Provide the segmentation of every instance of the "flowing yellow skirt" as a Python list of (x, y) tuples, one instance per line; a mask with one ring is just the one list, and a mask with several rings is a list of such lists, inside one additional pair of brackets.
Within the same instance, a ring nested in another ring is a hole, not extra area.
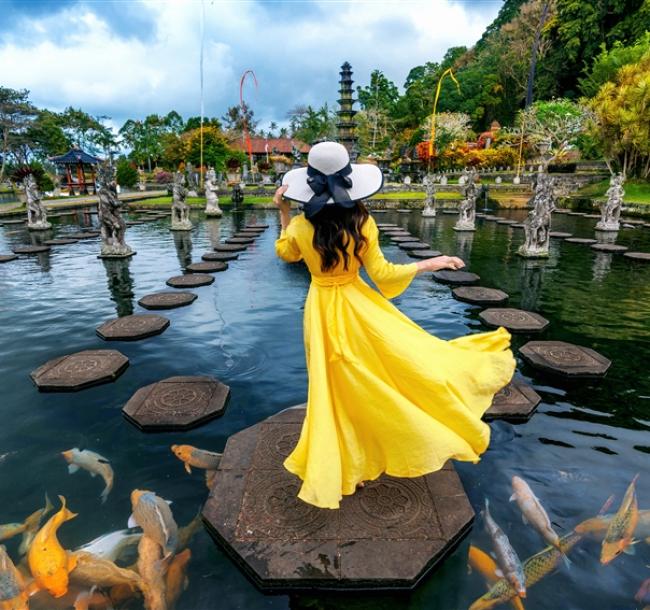
[(305, 306), (304, 330), (309, 382), (307, 413), (298, 444), (285, 463), (285, 467), (304, 481), (298, 498), (321, 508), (338, 508), (343, 495), (354, 493), (358, 482), (376, 479), (383, 473), (398, 477), (416, 477), (441, 469), (448, 459), (476, 462), (489, 445), (490, 427), (480, 419), (492, 402), (494, 395), (511, 380), (516, 363), (509, 348), (511, 336), (503, 327), (493, 332), (470, 335), (447, 341), (436, 338), (414, 323), (387, 300), (357, 276), (346, 283), (319, 285), (314, 277)]

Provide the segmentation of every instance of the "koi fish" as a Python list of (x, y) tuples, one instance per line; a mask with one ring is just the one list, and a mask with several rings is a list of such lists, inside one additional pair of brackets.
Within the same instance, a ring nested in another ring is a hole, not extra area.
[(96, 590), (98, 586), (93, 586), (91, 589), (82, 591), (78, 593), (73, 605), (74, 610), (89, 610), (90, 607), (110, 608), (111, 604), (111, 600), (107, 596)]
[[(581, 540), (582, 536), (574, 532), (570, 533), (560, 539), (560, 550), (550, 545), (524, 562), (523, 569), (526, 587), (531, 587), (537, 583), (554, 570), (565, 555)], [(517, 597), (517, 592), (506, 579), (502, 578), (492, 586), (489, 591), (470, 606), (469, 610), (488, 610)]]
[(145, 598), (145, 606), (146, 610), (167, 610), (166, 593), (166, 583), (165, 578), (168, 566), (168, 564), (162, 557), (162, 548), (160, 544), (145, 534), (141, 539), (138, 546), (138, 561), (137, 563), (138, 571), (147, 586), (145, 591), (143, 591)]
[(111, 561), (83, 551), (77, 551), (72, 554), (76, 561), (75, 569), (70, 572), (70, 580), (78, 584), (102, 587), (109, 587), (121, 585), (126, 585), (132, 590), (142, 590), (144, 585), (141, 577), (135, 572), (131, 570), (119, 567)]
[(8, 555), (4, 546), (0, 546), (0, 610), (27, 610), (29, 607), (29, 597), (24, 580), (21, 574), (17, 569)]
[[(471, 545), (469, 549), (468, 560), (469, 567), (479, 573), (484, 579), (488, 585), (492, 585), (502, 577), (501, 573), (493, 559), (486, 553), (479, 548)], [(509, 601), (516, 610), (524, 610), (523, 604), (520, 598), (516, 596)]]
[(182, 594), (187, 588), (190, 583), (186, 574), (188, 565), (191, 558), (191, 550), (185, 549), (184, 551), (176, 555), (171, 562), (165, 578), (166, 588), (166, 600), (168, 609), (173, 610), (178, 600)]
[(186, 525), (179, 528), (177, 551), (179, 552), (188, 547), (191, 541), (198, 531), (201, 531), (203, 522), (201, 515), (201, 511), (193, 518), (193, 520)]
[(171, 448), (176, 457), (183, 462), (186, 472), (191, 474), (191, 467), (212, 471), (217, 469), (222, 458), (222, 454), (200, 449), (189, 445), (172, 445)]
[(62, 524), (78, 516), (66, 508), (66, 501), (63, 496), (59, 496), (62, 505), (60, 510), (48, 520), (46, 524), (38, 531), (29, 549), (28, 556), (28, 564), (35, 581), (39, 587), (46, 589), (55, 598), (62, 597), (68, 591), (69, 573), (76, 567), (76, 560), (73, 556), (69, 556), (60, 544), (57, 537), (57, 531)]
[(81, 546), (76, 550), (88, 553), (100, 558), (114, 562), (118, 560), (120, 556), (125, 549), (138, 543), (143, 534), (133, 534), (126, 530), (119, 530), (101, 536), (84, 545)]
[[(517, 476), (512, 476), (512, 483), (513, 493), (510, 498), (510, 502), (515, 501), (521, 511), (524, 524), (530, 523), (540, 534), (547, 543), (560, 550), (559, 543), (560, 539), (558, 535), (553, 529), (547, 513), (541, 503), (525, 480)], [(568, 557), (565, 562), (568, 566), (569, 562)]]
[(131, 495), (131, 500), (133, 513), (128, 523), (129, 527), (141, 527), (145, 535), (159, 544), (167, 557), (175, 553), (178, 543), (178, 527), (167, 502), (150, 491), (134, 490)]
[(513, 548), (507, 536), (494, 520), (489, 511), (489, 502), (486, 498), (483, 514), (487, 531), (491, 538), (495, 553), (497, 565), (499, 565), (505, 577), (512, 585), (519, 597), (525, 598), (526, 594), (525, 579), (521, 562), (517, 554)]
[[(576, 526), (573, 530), (579, 533), (591, 535), (596, 538), (604, 537), (611, 523), (616, 514), (612, 513), (587, 519)], [(639, 539), (648, 539), (650, 536), (650, 510), (638, 510), (638, 521), (634, 533), (635, 537)]]
[(635, 486), (638, 478), (638, 473), (629, 485), (621, 504), (617, 512), (609, 524), (605, 537), (602, 543), (601, 554), (601, 562), (604, 566), (613, 560), (622, 552), (628, 552), (633, 553), (633, 537), (638, 521), (638, 509)]
[(634, 598), (637, 603), (650, 604), (650, 578), (644, 581), (641, 585), (639, 589)]
[(103, 504), (105, 503), (114, 483), (114, 473), (109, 461), (102, 456), (89, 450), (74, 448), (61, 453), (68, 463), (68, 470), (70, 474), (76, 473), (80, 468), (86, 470), (93, 477), (100, 475), (103, 479), (105, 483), (105, 487), (100, 497)]
[(27, 554), (36, 534), (40, 527), (43, 518), (52, 511), (54, 507), (46, 493), (45, 498), (45, 506), (41, 509), (34, 511), (25, 521), (26, 527), (22, 537), (21, 543), (19, 547), (19, 554), (23, 555)]

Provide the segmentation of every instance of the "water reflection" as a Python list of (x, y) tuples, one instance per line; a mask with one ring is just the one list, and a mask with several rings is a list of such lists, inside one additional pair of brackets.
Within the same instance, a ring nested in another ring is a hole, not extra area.
[(521, 266), (521, 308), (525, 310), (538, 311), (543, 285), (543, 280), (546, 264), (544, 260), (528, 259), (523, 259)]
[(108, 288), (111, 295), (111, 299), (116, 305), (116, 312), (118, 317), (129, 315), (133, 314), (134, 308), (133, 300), (134, 298), (134, 283), (130, 268), (131, 259), (101, 259), (106, 272)]
[(210, 243), (213, 248), (218, 245), (220, 241), (221, 227), (221, 223), (220, 219), (216, 218), (206, 218), (205, 222), (206, 230)]
[(599, 243), (603, 243), (612, 244), (616, 243), (619, 233), (618, 231), (600, 231), (596, 230), (595, 233), (595, 238)]
[[(49, 239), (52, 239), (53, 233), (51, 229), (46, 231), (29, 231), (29, 241), (31, 246), (39, 246), (43, 245), (43, 242)], [(43, 272), (48, 272), (51, 268), (51, 252), (50, 250), (38, 253), (33, 257)]]
[(474, 238), (474, 232), (461, 231), (456, 233), (456, 242), (457, 246), (456, 251), (456, 255), (462, 259), (467, 263), (470, 259), (472, 250), (472, 246)]
[(173, 231), (173, 238), (178, 260), (183, 271), (192, 261), (192, 239), (190, 231)]
[(610, 273), (613, 255), (611, 253), (597, 252), (596, 251), (592, 268), (592, 276), (594, 281), (601, 282)]

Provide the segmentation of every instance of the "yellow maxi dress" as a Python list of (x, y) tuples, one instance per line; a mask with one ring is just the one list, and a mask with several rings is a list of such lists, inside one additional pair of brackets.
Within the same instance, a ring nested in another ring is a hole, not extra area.
[(320, 255), (312, 246), (314, 227), (302, 214), (294, 217), (276, 242), (276, 254), (288, 263), (304, 260), (312, 276), (304, 314), (304, 338), (309, 381), (307, 411), (298, 444), (283, 465), (303, 481), (298, 498), (317, 507), (337, 509), (343, 495), (353, 494), (359, 482), (377, 479), (383, 472), (396, 477), (416, 477), (441, 469), (448, 459), (476, 462), (489, 445), (490, 429), (480, 418), (489, 407), (495, 394), (510, 381), (516, 363), (509, 348), (511, 335), (504, 329), (445, 341), (428, 334), (387, 300), (404, 292), (416, 274), (416, 264), (393, 264), (385, 260), (378, 244), (378, 228), (371, 216), (362, 229), (368, 241), (361, 256), (365, 270), (384, 296), (372, 289), (359, 275), (360, 264), (350, 248), (349, 268), (345, 271), (342, 261), (334, 270), (322, 273)]

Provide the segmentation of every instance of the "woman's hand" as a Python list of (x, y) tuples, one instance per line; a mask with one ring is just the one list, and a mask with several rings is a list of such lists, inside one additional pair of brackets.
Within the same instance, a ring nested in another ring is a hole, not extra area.
[(457, 270), (465, 267), (465, 263), (460, 258), (452, 256), (443, 256), (445, 255), (427, 259), (417, 262), (418, 272), (432, 272), (439, 271), (444, 269)]
[(285, 193), (289, 186), (280, 186), (276, 191), (274, 195), (273, 202), (279, 209), (282, 212), (288, 212), (291, 207), (291, 202), (283, 198), (283, 194)]

